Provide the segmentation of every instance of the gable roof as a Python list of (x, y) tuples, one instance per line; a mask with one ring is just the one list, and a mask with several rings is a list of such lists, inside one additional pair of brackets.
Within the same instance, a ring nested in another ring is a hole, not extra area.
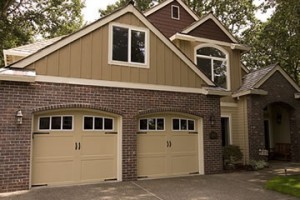
[(179, 3), (197, 22), (199, 19), (199, 18), (185, 3), (181, 0), (167, 0), (163, 2), (159, 4), (158, 4), (155, 6), (144, 12), (144, 14), (146, 17), (161, 9), (162, 8), (175, 1)]
[(237, 97), (249, 94), (263, 94), (261, 95), (267, 94), (266, 91), (260, 90), (259, 87), (265, 83), (275, 72), (279, 72), (295, 89), (298, 92), (300, 92), (300, 88), (290, 77), (281, 67), (276, 64), (254, 71), (244, 76), (243, 80), (243, 84), (239, 89), (238, 91), (233, 94), (233, 97)]
[(197, 68), (195, 64), (182, 52), (167, 38), (156, 28), (147, 20), (145, 16), (141, 13), (132, 5), (128, 4), (127, 6), (114, 12), (106, 17), (102, 18), (74, 33), (56, 42), (51, 45), (44, 48), (29, 56), (10, 65), (11, 68), (16, 68), (21, 69), (50, 54), (55, 51), (76, 40), (101, 27), (106, 24), (107, 24), (121, 16), (127, 13), (131, 13), (141, 20), (145, 25), (147, 27), (156, 35), (161, 39), (163, 43), (167, 46), (186, 64), (207, 84), (210, 86), (216, 86), (213, 82)]
[(199, 20), (192, 24), (188, 27), (182, 31), (182, 33), (187, 34), (188, 34), (195, 29), (203, 24), (209, 20), (212, 20), (226, 35), (233, 43), (238, 43), (238, 42), (235, 38), (215, 16), (211, 13), (210, 13), (206, 15)]

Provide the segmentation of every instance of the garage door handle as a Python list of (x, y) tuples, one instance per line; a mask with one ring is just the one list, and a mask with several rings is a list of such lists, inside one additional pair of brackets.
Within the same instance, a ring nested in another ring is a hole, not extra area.
[(77, 142), (75, 142), (75, 150), (77, 150)]
[(80, 141), (79, 144), (78, 150), (80, 150), (81, 146)]

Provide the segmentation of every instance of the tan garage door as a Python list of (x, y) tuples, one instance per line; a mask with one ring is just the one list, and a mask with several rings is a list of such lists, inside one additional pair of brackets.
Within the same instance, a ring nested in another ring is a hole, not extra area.
[(33, 153), (32, 176), (32, 185), (56, 185), (104, 181), (105, 180), (117, 180), (117, 133), (116, 129), (118, 122), (116, 118), (106, 114), (85, 110), (86, 111), (76, 110), (66, 110), (64, 111), (48, 112), (35, 115), (33, 138)]
[(138, 177), (143, 178), (176, 176), (181, 175), (196, 174), (200, 172), (199, 167), (199, 150), (198, 146), (199, 142), (199, 127), (198, 120), (178, 114), (162, 114), (139, 119), (139, 131), (137, 135), (137, 159)]

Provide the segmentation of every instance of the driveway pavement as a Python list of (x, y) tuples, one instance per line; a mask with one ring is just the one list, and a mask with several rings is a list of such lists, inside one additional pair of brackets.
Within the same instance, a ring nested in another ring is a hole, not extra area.
[(288, 174), (300, 173), (300, 163), (296, 164), (290, 163), (277, 163), (270, 168), (262, 171), (234, 173), (211, 175), (183, 177), (129, 182), (94, 184), (88, 185), (61, 187), (55, 187), (35, 188), (29, 191), (20, 193), (4, 194), (0, 194), (0, 199), (7, 200), (103, 200), (113, 200), (117, 199), (132, 200), (140, 199), (143, 200), (255, 200), (259, 199), (266, 200), (296, 200), (297, 198), (266, 190), (263, 187), (265, 181), (278, 174), (285, 174), (285, 167)]

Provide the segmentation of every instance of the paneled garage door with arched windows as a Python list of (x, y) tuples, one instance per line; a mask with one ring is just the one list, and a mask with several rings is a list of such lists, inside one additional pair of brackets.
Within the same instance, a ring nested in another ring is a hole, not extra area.
[(159, 114), (142, 117), (138, 120), (137, 147), (137, 173), (139, 178), (144, 178), (167, 177), (194, 174), (203, 174), (203, 142), (201, 120), (192, 116), (173, 113), (167, 114)]
[(109, 180), (115, 180), (119, 179), (118, 174), (118, 158), (117, 153), (119, 150), (118, 140), (119, 130), (119, 120), (117, 116), (108, 113), (98, 112), (91, 110), (63, 110), (39, 113), (34, 116), (32, 174), (32, 185), (63, 185), (79, 183), (88, 183)]

